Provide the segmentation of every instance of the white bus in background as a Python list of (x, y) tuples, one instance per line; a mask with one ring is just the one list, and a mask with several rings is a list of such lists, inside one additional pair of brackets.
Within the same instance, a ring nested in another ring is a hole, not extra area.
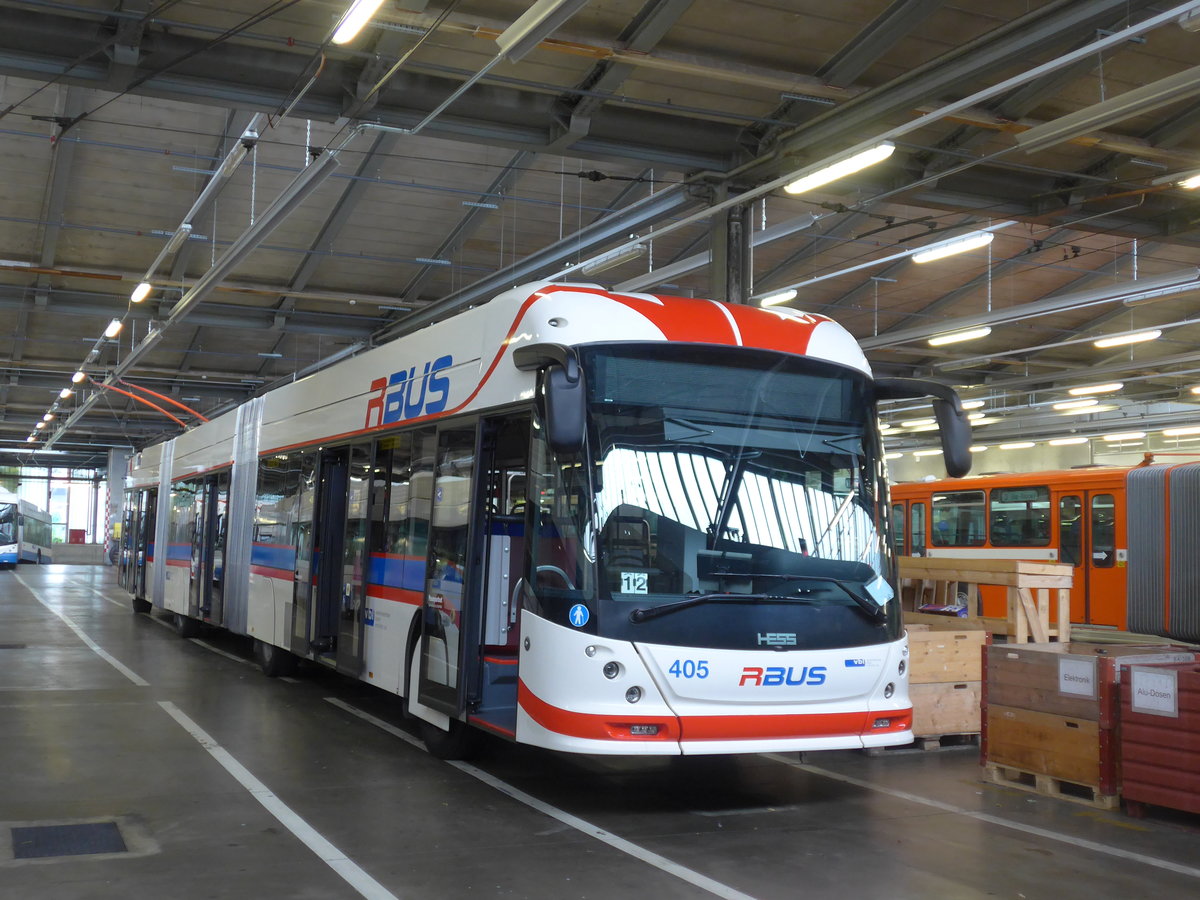
[(863, 354), (847, 331), (825, 317), (667, 296), (613, 293), (595, 285), (539, 283), (513, 288), (487, 303), (281, 388), (134, 457), (128, 479), (131, 545), (121, 576), (138, 609), (166, 609), (185, 635), (207, 622), (251, 637), (262, 669), (276, 675), (305, 658), (402, 696), (433, 753), (462, 755), (479, 731), (555, 750), (609, 754), (702, 754), (874, 747), (910, 742), (912, 717), (876, 404), (882, 398), (934, 394), (949, 470), (961, 475), (969, 468), (969, 430), (954, 392), (935, 383), (873, 378)]
[(18, 562), (47, 563), (52, 561), (51, 543), (52, 539), (51, 521), (48, 513), (31, 503), (8, 491), (0, 490), (0, 566), (15, 566)]

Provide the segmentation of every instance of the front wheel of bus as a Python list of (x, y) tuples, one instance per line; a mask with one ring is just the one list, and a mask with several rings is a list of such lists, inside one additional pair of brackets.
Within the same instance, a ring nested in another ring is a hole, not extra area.
[(451, 720), (449, 731), (444, 731), (438, 727), (423, 720), (418, 720), (418, 728), (421, 738), (430, 754), (437, 758), (445, 760), (458, 760), (469, 759), (477, 753), (482, 735), (478, 730), (461, 721)]

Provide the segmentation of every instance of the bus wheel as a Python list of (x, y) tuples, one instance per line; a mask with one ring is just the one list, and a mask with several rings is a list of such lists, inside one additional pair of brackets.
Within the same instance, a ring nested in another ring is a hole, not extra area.
[(291, 652), (259, 640), (254, 639), (254, 657), (263, 673), (268, 677), (277, 677), (290, 675), (295, 672), (297, 659)]
[(482, 735), (478, 730), (461, 721), (451, 720), (449, 731), (444, 731), (436, 726), (423, 720), (418, 720), (419, 733), (429, 753), (434, 757), (445, 760), (460, 760), (472, 758), (478, 751)]
[(189, 639), (198, 637), (200, 630), (200, 621), (175, 612), (174, 617), (174, 623), (175, 629), (180, 637), (184, 639)]
[(134, 597), (132, 601), (132, 607), (135, 614), (146, 614), (151, 612), (152, 608), (152, 604), (150, 601), (140, 598)]

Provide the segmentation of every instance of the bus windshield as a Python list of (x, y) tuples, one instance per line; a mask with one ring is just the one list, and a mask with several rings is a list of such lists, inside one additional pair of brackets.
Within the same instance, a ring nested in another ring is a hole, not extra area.
[[(830, 363), (762, 351), (658, 344), (590, 349), (583, 357), (590, 400), (593, 523), (597, 552), (597, 592), (608, 604), (609, 621), (662, 622), (656, 641), (680, 626), (673, 613), (711, 608), (704, 616), (715, 623), (728, 616), (732, 607), (767, 608), (754, 635), (811, 631), (814, 614), (837, 623), (844, 645), (873, 642), (899, 625), (892, 597), (889, 546), (881, 540), (883, 487), (867, 377), (856, 371)], [(762, 623), (791, 621), (795, 626), (772, 628)]]
[(9, 503), (0, 503), (0, 544), (12, 544), (16, 542), (16, 505)]

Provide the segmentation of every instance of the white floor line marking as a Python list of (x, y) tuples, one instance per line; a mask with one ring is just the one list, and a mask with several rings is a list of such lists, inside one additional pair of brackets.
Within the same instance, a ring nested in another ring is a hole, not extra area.
[(934, 808), (980, 821), (1100, 853), (1189, 876), (1200, 878), (1200, 869), (1137, 853), (1117, 847), (1067, 835), (1036, 826), (1024, 824), (989, 814), (975, 811), (877, 784), (807, 764), (775, 754), (763, 754), (768, 758), (807, 772)]
[(174, 704), (169, 701), (159, 701), (159, 705), (179, 724), (237, 781), (275, 818), (354, 889), (369, 900), (398, 900), (398, 898), (375, 880), (289, 807)]
[(95, 643), (87, 634), (66, 615), (53, 607), (43, 599), (39, 592), (30, 586), (20, 575), (16, 574), (16, 578), (35, 598), (40, 603), (67, 625), (86, 646), (120, 672), (137, 686), (149, 686), (149, 682), (143, 679), (138, 675)]
[(124, 610), (130, 610), (131, 612), (129, 605), (107, 596), (98, 592), (94, 592), (98, 596), (110, 603)]
[(254, 662), (214, 646), (198, 638), (190, 638), (191, 642), (208, 650), (214, 653), (244, 665), (255, 666)]
[(154, 623), (173, 631), (175, 631), (175, 626), (173, 622), (167, 619), (155, 616), (152, 614), (148, 614), (148, 618)]
[[(754, 900), (751, 896), (681, 865), (544, 802), (469, 764), (457, 761), (448, 761), (448, 764), (529, 807), (637, 859), (726, 900)], [(422, 743), (399, 728), (337, 699), (326, 697), (328, 702), (415, 746), (423, 748)]]

